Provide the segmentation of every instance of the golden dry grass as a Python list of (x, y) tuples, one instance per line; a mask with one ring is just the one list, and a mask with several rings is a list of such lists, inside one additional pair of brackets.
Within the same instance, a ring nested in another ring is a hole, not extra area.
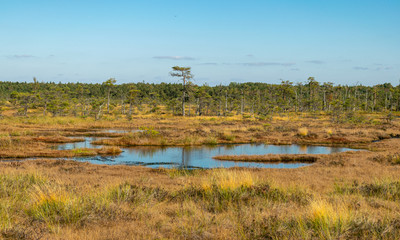
[[(0, 233), (4, 237), (34, 239), (40, 237), (46, 239), (107, 239), (111, 236), (115, 239), (158, 239), (162, 238), (173, 239), (201, 238), (218, 239), (256, 239), (260, 238), (287, 239), (347, 239), (356, 236), (360, 239), (390, 239), (400, 232), (394, 223), (400, 210), (397, 197), (388, 197), (389, 190), (392, 194), (400, 194), (399, 190), (390, 187), (398, 181), (398, 168), (383, 164), (378, 171), (375, 165), (371, 166), (315, 166), (298, 169), (225, 169), (184, 171), (186, 170), (156, 170), (139, 167), (94, 165), (71, 161), (37, 160), (11, 163), (0, 163), (0, 205), (7, 211), (1, 211)], [(376, 194), (368, 189), (381, 189)], [(386, 178), (385, 181), (370, 180)]]
[[(373, 122), (380, 116), (366, 116), (372, 120), (365, 124), (332, 124), (324, 114), (310, 121), (311, 116), (289, 114), (270, 120), (243, 119), (239, 117), (219, 118), (204, 117), (191, 118), (148, 116), (138, 116), (131, 121), (114, 119), (97, 121), (91, 119), (67, 118), (5, 118), (0, 120), (0, 153), (1, 157), (20, 156), (73, 156), (81, 154), (109, 154), (118, 153), (120, 149), (112, 146), (98, 150), (88, 149), (61, 152), (51, 149), (47, 139), (78, 135), (89, 136), (100, 128), (137, 129), (141, 127), (154, 130), (159, 134), (138, 135), (146, 141), (164, 141), (182, 144), (257, 142), (272, 143), (302, 143), (362, 147), (372, 151), (351, 152), (322, 156), (311, 166), (295, 169), (225, 169), (205, 170), (153, 169), (141, 167), (95, 165), (79, 162), (59, 160), (38, 160), (15, 162), (0, 162), (0, 237), (12, 239), (396, 239), (400, 233), (400, 227), (398, 223), (400, 194), (399, 139), (389, 138), (400, 134), (399, 123), (377, 125)], [(136, 134), (113, 135), (115, 141), (125, 138), (135, 139)], [(307, 128), (308, 136), (298, 136), (299, 128)], [(32, 140), (43, 135), (41, 142)], [(371, 142), (379, 139), (385, 139), (379, 142)]]

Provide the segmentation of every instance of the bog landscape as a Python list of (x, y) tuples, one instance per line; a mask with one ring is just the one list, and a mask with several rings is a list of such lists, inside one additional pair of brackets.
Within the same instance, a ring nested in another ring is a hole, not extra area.
[[(146, 239), (315, 239), (393, 239), (400, 234), (399, 216), (400, 184), (398, 176), (400, 163), (400, 132), (398, 114), (400, 98), (400, 88), (387, 84), (372, 86), (334, 86), (309, 78), (307, 82), (295, 85), (288, 81), (278, 84), (250, 83), (211, 87), (194, 85), (190, 82), (167, 84), (117, 84), (113, 78), (101, 84), (60, 84), (35, 82), (29, 83), (0, 82), (2, 96), (0, 140), (1, 171), (0, 184), (0, 230), (3, 238), (28, 239), (103, 239), (123, 239), (132, 237)], [(190, 69), (175, 68), (170, 74), (179, 73), (179, 79), (190, 77)]]
[(0, 239), (45, 240), (165, 240), (318, 240), (399, 240), (400, 233), (400, 0), (332, 1), (263, 0), (243, 1), (195, 1), (169, 0), (131, 1), (19, 0), (0, 3)]

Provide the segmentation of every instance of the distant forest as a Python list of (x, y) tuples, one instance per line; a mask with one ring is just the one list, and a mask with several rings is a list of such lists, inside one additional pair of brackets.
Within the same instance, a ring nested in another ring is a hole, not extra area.
[(0, 82), (0, 110), (15, 109), (18, 115), (27, 115), (32, 108), (46, 115), (58, 116), (71, 115), (86, 117), (91, 116), (98, 119), (107, 114), (119, 114), (129, 116), (140, 113), (149, 113), (183, 115), (183, 108), (186, 116), (230, 116), (240, 114), (247, 116), (269, 116), (275, 113), (290, 112), (310, 112), (325, 111), (338, 119), (342, 113), (359, 111), (370, 112), (390, 112), (400, 110), (400, 85), (396, 87), (388, 83), (372, 86), (361, 86), (335, 85), (331, 83), (320, 83), (311, 77), (304, 83), (294, 84), (288, 81), (284, 81), (280, 84), (256, 83), (231, 83), (226, 86), (200, 86), (192, 84), (166, 83), (155, 84), (142, 82), (125, 84), (116, 84), (115, 79), (110, 79), (101, 84), (73, 83), (45, 83), (34, 80), (34, 82)]

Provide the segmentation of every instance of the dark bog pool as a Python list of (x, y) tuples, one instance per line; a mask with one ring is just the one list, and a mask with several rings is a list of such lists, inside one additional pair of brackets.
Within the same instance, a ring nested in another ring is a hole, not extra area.
[[(81, 161), (85, 161), (97, 164), (106, 164), (113, 165), (117, 164), (132, 165), (140, 165), (155, 168), (161, 167), (168, 168), (215, 168), (222, 167), (226, 168), (231, 167), (247, 167), (270, 168), (295, 168), (310, 165), (305, 163), (282, 163), (274, 164), (247, 162), (236, 162), (215, 160), (211, 158), (218, 155), (265, 154), (328, 154), (353, 150), (348, 148), (313, 146), (289, 145), (284, 145), (280, 146), (260, 144), (234, 144), (230, 145), (205, 146), (187, 147), (142, 147), (122, 148), (124, 152), (117, 156), (109, 157), (101, 157), (103, 156), (75, 158), (75, 160)], [(91, 141), (98, 139), (94, 137), (87, 137), (84, 142), (72, 143), (64, 144), (57, 146), (57, 149), (64, 150), (78, 148), (99, 148), (103, 146), (91, 145)]]

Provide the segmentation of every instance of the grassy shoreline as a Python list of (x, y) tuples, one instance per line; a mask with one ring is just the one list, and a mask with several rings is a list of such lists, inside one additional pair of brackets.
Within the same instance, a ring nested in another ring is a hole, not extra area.
[[(372, 142), (381, 139), (387, 139), (400, 134), (397, 123), (381, 125), (367, 124), (356, 125), (352, 124), (333, 124), (325, 115), (321, 115), (318, 119), (310, 122), (306, 116), (289, 114), (285, 117), (275, 117), (271, 120), (242, 119), (235, 117), (223, 117), (219, 118), (205, 117), (192, 118), (174, 117), (160, 117), (138, 116), (129, 121), (118, 119), (96, 121), (92, 119), (85, 119), (69, 117), (32, 117), (28, 118), (16, 117), (5, 117), (0, 120), (0, 156), (7, 157), (47, 157), (51, 156), (66, 157), (71, 156), (66, 152), (57, 152), (50, 148), (52, 144), (83, 141), (82, 137), (96, 136), (108, 138), (96, 141), (92, 144), (112, 146), (191, 146), (229, 144), (259, 143), (279, 145), (297, 144), (333, 146), (349, 146), (353, 148), (369, 148)], [(126, 133), (102, 132), (98, 129), (112, 129), (141, 130), (140, 132)], [(79, 138), (69, 138), (75, 135)]]
[(230, 161), (253, 162), (279, 163), (313, 163), (317, 161), (324, 155), (318, 154), (266, 154), (264, 155), (222, 155), (214, 156), (213, 159), (219, 160)]

